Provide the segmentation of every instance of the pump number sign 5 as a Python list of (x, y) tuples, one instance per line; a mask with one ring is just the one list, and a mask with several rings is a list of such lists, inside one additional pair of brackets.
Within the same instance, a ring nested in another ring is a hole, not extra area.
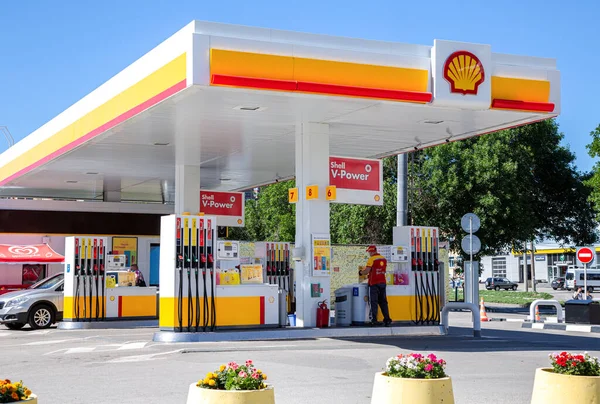
[(577, 255), (577, 260), (583, 264), (589, 264), (593, 262), (595, 257), (595, 252), (592, 248), (588, 247), (581, 247), (577, 249), (576, 257)]

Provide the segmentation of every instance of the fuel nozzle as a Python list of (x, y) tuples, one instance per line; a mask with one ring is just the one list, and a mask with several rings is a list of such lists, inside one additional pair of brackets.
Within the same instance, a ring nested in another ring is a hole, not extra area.
[(212, 264), (214, 263), (213, 255), (212, 254), (208, 254), (208, 256), (207, 258), (209, 265), (210, 263), (212, 268)]
[(201, 254), (200, 256), (200, 260), (202, 264), (205, 264), (207, 261), (205, 254)]

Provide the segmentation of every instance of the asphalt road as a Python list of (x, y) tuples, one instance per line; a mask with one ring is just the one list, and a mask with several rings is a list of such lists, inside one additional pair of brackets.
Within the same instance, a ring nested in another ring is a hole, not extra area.
[[(457, 403), (480, 404), (485, 396), (485, 404), (506, 403), (516, 404), (529, 403), (535, 368), (548, 365), (548, 353), (561, 350), (587, 351), (600, 356), (600, 335), (523, 329), (518, 322), (500, 322), (484, 323), (483, 339), (473, 339), (468, 328), (469, 314), (452, 312), (450, 335), (442, 337), (355, 339), (329, 339), (179, 344), (150, 343), (155, 329), (69, 331), (53, 329), (41, 331), (18, 331), (0, 330), (0, 377), (24, 381), (40, 398), (43, 404), (94, 403), (184, 403), (189, 385), (227, 361), (253, 359), (274, 384), (277, 404), (307, 404), (369, 403), (374, 373), (380, 371), (389, 357), (398, 353), (419, 352), (434, 352), (448, 361), (447, 373), (452, 377)], [(514, 319), (520, 316), (505, 315)]]

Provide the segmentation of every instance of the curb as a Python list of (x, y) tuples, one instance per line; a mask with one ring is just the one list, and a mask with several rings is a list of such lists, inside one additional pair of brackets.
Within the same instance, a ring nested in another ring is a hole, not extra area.
[(408, 337), (439, 336), (446, 335), (442, 326), (437, 326), (395, 327), (355, 327), (307, 328), (298, 328), (263, 330), (247, 330), (206, 332), (194, 333), (167, 331), (156, 332), (153, 337), (154, 342), (182, 343), (199, 342), (279, 340), (329, 338), (376, 337), (404, 336)]
[(526, 322), (522, 324), (522, 328), (536, 329), (545, 330), (555, 330), (571, 332), (579, 332), (596, 333), (600, 333), (600, 325), (592, 325), (570, 324), (544, 323), (530, 323)]

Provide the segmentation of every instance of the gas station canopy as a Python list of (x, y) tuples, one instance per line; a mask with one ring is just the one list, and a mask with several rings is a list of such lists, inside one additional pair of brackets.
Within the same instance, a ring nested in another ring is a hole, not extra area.
[(176, 166), (201, 166), (201, 188), (226, 191), (246, 189), (295, 176), (295, 135), (299, 121), (329, 124), (329, 155), (365, 158), (378, 158), (479, 135), (554, 117), (560, 113), (560, 74), (553, 59), (492, 53), (491, 46), (436, 40), (432, 47), (326, 36), (194, 21), (0, 156), (0, 196), (102, 200), (104, 191), (120, 192), (120, 200), (160, 202), (174, 195)]

